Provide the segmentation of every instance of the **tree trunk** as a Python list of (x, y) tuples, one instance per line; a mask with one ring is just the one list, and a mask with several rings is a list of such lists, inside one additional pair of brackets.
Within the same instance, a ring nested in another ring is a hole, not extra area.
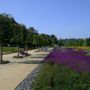
[(0, 45), (0, 63), (2, 63), (3, 59), (3, 48), (1, 43)]
[(28, 45), (25, 46), (25, 48), (28, 55)]
[(19, 44), (17, 44), (17, 57), (19, 57)]
[(36, 52), (37, 50), (37, 43), (36, 45)]

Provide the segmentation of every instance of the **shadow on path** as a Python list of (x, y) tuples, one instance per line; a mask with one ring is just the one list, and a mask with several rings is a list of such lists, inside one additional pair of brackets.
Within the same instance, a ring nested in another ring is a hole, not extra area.
[(20, 63), (27, 64), (39, 64), (43, 63), (43, 59), (42, 61), (40, 60), (26, 60), (28, 61), (18, 62), (18, 63), (22, 64)]

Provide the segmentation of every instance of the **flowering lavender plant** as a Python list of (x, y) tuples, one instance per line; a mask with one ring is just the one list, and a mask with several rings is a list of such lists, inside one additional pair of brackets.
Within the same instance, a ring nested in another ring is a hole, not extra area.
[(80, 72), (89, 72), (90, 70), (90, 56), (85, 55), (88, 53), (82, 50), (77, 51), (71, 48), (66, 49), (68, 48), (56, 48), (54, 49), (53, 50), (45, 59), (44, 62), (50, 61), (56, 63), (66, 65), (68, 67), (69, 67), (74, 70)]

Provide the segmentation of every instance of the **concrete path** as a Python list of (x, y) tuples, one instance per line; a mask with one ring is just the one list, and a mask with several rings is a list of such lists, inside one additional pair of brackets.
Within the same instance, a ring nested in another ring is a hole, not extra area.
[(18, 84), (24, 80), (24, 77), (25, 79), (28, 75), (29, 73), (30, 75), (30, 71), (31, 72), (40, 64), (38, 63), (31, 63), (27, 64), (22, 62), (29, 62), (30, 60), (30, 62), (34, 61), (32, 62), (36, 61), (40, 61), (44, 59), (45, 57), (45, 53), (46, 55), (50, 52), (45, 52), (41, 51), (39, 52), (35, 52), (35, 50), (32, 50), (28, 52), (33, 55), (31, 55), (31, 56), (20, 59), (11, 58), (16, 55), (16, 53), (12, 54), (8, 54), (3, 56), (3, 59), (6, 60), (10, 61), (12, 63), (1, 65), (0, 66), (0, 90), (14, 90), (17, 85), (20, 85)]

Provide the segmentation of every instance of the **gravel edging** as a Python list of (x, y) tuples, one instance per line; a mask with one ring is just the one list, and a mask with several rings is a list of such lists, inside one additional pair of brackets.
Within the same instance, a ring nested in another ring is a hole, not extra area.
[(32, 85), (35, 80), (35, 78), (39, 73), (41, 69), (42, 65), (40, 65), (36, 68), (24, 79), (14, 90), (32, 90)]

